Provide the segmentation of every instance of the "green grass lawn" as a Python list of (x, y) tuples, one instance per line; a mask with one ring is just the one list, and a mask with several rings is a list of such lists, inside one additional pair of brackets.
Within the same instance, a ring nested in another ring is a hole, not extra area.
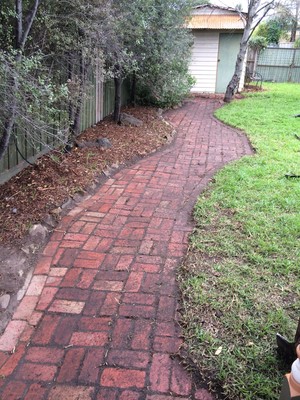
[(223, 393), (230, 399), (278, 399), (283, 371), (278, 364), (275, 335), (278, 331), (293, 341), (300, 312), (300, 179), (286, 177), (286, 175), (300, 175), (300, 141), (294, 135), (300, 135), (300, 119), (292, 116), (300, 112), (300, 84), (264, 84), (265, 91), (247, 95), (246, 99), (234, 101), (216, 112), (216, 116), (222, 121), (245, 131), (257, 153), (229, 165), (218, 173), (207, 191), (199, 198), (195, 208), (196, 229), (192, 237), (189, 255), (180, 272), (179, 279), (183, 295), (183, 320), (184, 332), (191, 356), (207, 379), (214, 387), (221, 385)]

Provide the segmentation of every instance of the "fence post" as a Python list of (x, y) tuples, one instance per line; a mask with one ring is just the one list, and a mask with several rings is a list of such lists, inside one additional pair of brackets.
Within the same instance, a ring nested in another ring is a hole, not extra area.
[(294, 69), (295, 65), (295, 61), (296, 49), (293, 49), (293, 52), (292, 61), (290, 65), (288, 78), (288, 82), (291, 82), (292, 80), (292, 70)]

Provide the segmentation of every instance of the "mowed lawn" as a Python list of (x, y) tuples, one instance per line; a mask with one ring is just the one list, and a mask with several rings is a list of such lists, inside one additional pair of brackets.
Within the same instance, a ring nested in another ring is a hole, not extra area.
[(300, 84), (264, 84), (264, 91), (246, 95), (246, 99), (233, 101), (216, 112), (217, 119), (245, 131), (255, 150), (255, 154), (229, 165), (219, 172), (206, 192), (198, 199), (194, 214), (197, 227), (191, 239), (190, 252), (178, 276), (183, 296), (182, 322), (190, 354), (207, 381), (230, 399), (256, 400), (263, 399), (278, 399), (283, 373), (288, 372), (278, 360), (276, 350), (276, 332), (281, 333), (293, 341), (300, 313), (300, 118), (295, 118), (294, 114), (300, 114)]

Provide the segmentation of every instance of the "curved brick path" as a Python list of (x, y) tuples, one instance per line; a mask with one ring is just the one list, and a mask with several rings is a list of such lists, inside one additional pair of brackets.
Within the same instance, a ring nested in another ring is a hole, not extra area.
[(177, 290), (175, 280), (175, 270), (187, 248), (187, 236), (192, 231), (191, 214), (192, 206), (214, 172), (225, 163), (252, 152), (244, 136), (216, 121), (211, 115), (219, 102), (209, 99), (195, 99), (179, 110), (168, 112), (167, 117), (178, 129), (178, 135), (171, 146), (118, 173), (101, 187), (96, 194), (69, 213), (54, 232), (35, 269), (34, 275), (27, 291), (0, 341), (0, 399), (53, 400), (124, 400), (213, 399), (207, 391), (196, 387), (177, 359), (169, 356), (177, 352), (181, 342), (179, 328), (176, 321)]

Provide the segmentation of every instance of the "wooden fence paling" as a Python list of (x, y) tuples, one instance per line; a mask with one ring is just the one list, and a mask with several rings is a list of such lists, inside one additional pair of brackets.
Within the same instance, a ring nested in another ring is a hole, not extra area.
[[(114, 83), (111, 81), (103, 82), (101, 74), (97, 70), (95, 74), (96, 75), (88, 77), (93, 81), (88, 86), (84, 97), (83, 102), (80, 126), (81, 126), (81, 132), (95, 124), (113, 112), (114, 106)], [(3, 158), (0, 161), (0, 184), (4, 183), (23, 169), (27, 167), (28, 163), (24, 161), (17, 150), (16, 144), (14, 138), (12, 137), (7, 151)], [(17, 139), (17, 145), (20, 152), (28, 161), (32, 163), (39, 157), (49, 151), (49, 147), (40, 145), (39, 151), (27, 141), (24, 135), (16, 135)], [(127, 103), (128, 97), (128, 84), (126, 81), (123, 83), (122, 100), (123, 105)], [(45, 138), (47, 143), (51, 148), (55, 141), (55, 134), (54, 136)], [(58, 143), (56, 140), (56, 146)]]
[[(261, 74), (264, 81), (287, 82), (300, 83), (300, 49), (296, 48), (267, 48), (259, 54), (257, 66), (256, 71)], [(250, 71), (252, 71), (254, 62), (253, 56), (253, 52), (249, 51), (249, 57), (247, 63)]]

